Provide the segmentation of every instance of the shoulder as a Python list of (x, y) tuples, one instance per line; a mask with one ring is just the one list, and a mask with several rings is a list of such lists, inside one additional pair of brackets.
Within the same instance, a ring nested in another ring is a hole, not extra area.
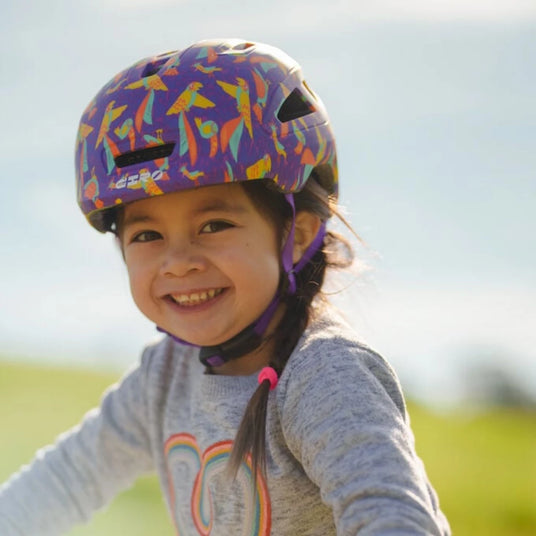
[(198, 371), (194, 368), (202, 366), (197, 358), (197, 349), (176, 343), (167, 336), (144, 347), (140, 361), (128, 371), (119, 382), (108, 390), (108, 395), (103, 401), (103, 405), (112, 403), (132, 408), (136, 407), (138, 412), (144, 415), (145, 420), (157, 422), (161, 419), (161, 411), (171, 398), (184, 391), (184, 387), (190, 385), (192, 376)]
[(280, 380), (280, 391), (283, 398), (298, 396), (309, 398), (314, 392), (317, 398), (323, 395), (329, 396), (335, 399), (359, 401), (368, 405), (374, 402), (393, 405), (405, 420), (405, 404), (399, 381), (394, 370), (384, 358), (362, 341), (348, 323), (333, 309), (327, 307), (311, 322), (290, 358)]

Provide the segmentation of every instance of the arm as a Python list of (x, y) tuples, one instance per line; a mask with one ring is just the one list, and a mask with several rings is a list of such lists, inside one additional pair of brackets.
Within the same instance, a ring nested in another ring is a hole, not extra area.
[(105, 505), (120, 491), (130, 486), (138, 475), (152, 468), (149, 439), (145, 428), (147, 410), (144, 395), (145, 374), (142, 366), (125, 377), (121, 383), (107, 392), (99, 409), (89, 412), (80, 425), (59, 437), (55, 445), (40, 450), (31, 464), (12, 476), (0, 489), (0, 532), (3, 536), (36, 535), (44, 536), (62, 534), (75, 524), (87, 521), (95, 510)]
[(395, 375), (381, 357), (366, 349), (324, 341), (307, 350), (308, 357), (292, 368), (285, 384), (286, 394), (282, 411), (283, 428), (290, 449), (300, 462), (308, 476), (320, 489), (322, 500), (332, 508), (338, 535), (449, 535), (448, 524), (439, 509), (436, 496), (428, 481), (421, 462), (415, 453), (413, 437), (406, 419), (403, 397)]

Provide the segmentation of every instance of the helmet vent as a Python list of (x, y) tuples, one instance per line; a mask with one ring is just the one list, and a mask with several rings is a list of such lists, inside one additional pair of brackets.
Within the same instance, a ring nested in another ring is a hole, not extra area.
[(158, 72), (163, 64), (166, 63), (169, 58), (169, 54), (166, 55), (146, 64), (141, 74), (141, 78), (145, 78), (151, 76), (152, 76)]
[(315, 112), (316, 108), (298, 88), (295, 88), (287, 97), (281, 106), (277, 114), (279, 120), (284, 123)]
[(176, 143), (172, 143), (168, 143), (121, 154), (115, 157), (115, 163), (118, 168), (121, 168), (167, 157), (172, 153)]

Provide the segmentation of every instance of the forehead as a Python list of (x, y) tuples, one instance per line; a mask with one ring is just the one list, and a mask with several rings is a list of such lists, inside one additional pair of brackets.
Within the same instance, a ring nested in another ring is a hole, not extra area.
[(226, 212), (241, 213), (255, 211), (254, 206), (240, 184), (225, 184), (191, 189), (153, 197), (127, 204), (124, 208), (124, 217), (123, 224), (128, 225), (138, 220), (157, 217), (169, 212), (175, 214), (188, 214), (208, 212)]

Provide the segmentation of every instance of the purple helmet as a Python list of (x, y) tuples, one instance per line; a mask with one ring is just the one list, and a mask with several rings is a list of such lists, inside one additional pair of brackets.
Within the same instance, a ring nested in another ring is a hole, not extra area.
[(201, 186), (253, 179), (271, 178), (283, 193), (296, 192), (303, 188), (313, 169), (321, 184), (333, 195), (337, 195), (337, 164), (334, 138), (326, 111), (322, 103), (305, 82), (299, 65), (279, 49), (264, 44), (235, 40), (208, 40), (197, 43), (186, 49), (144, 59), (118, 74), (102, 88), (83, 113), (78, 132), (76, 147), (76, 175), (78, 203), (91, 224), (100, 231), (109, 230), (113, 220), (110, 209), (121, 203), (127, 203), (153, 196)]

